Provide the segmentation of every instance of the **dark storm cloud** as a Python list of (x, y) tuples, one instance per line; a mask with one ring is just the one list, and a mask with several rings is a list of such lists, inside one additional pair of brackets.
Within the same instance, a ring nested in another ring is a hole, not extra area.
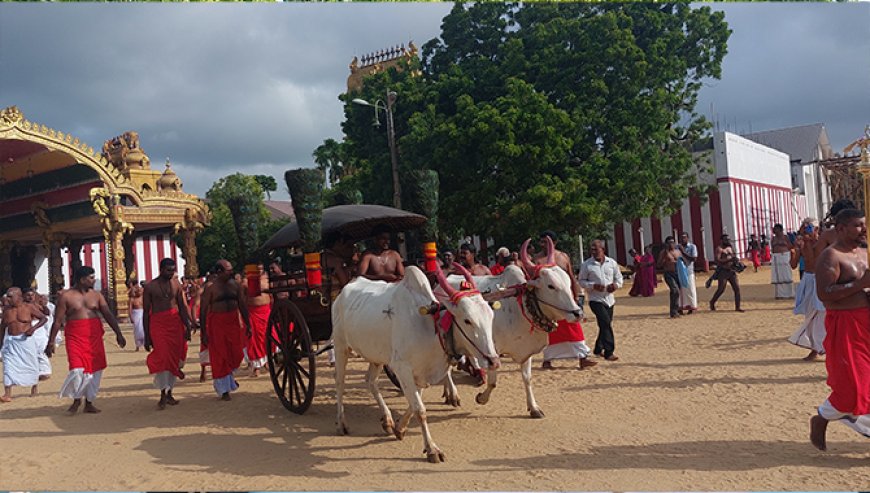
[[(0, 4), (0, 106), (18, 105), (27, 118), (77, 136), (95, 147), (126, 130), (137, 130), (155, 168), (169, 155), (189, 191), (203, 195), (215, 179), (236, 171), (271, 174), (279, 179), (288, 167), (312, 164), (311, 151), (327, 137), (340, 138), (343, 115), (337, 96), (344, 91), (352, 57), (412, 40), (419, 46), (439, 34), (441, 20), (452, 4), (279, 4), (275, 5), (27, 4)], [(826, 5), (802, 4), (720, 5), (733, 31), (721, 81), (711, 81), (702, 93), (697, 111), (709, 115), (711, 101), (723, 127), (726, 122), (740, 131), (754, 131), (823, 122), (838, 150), (860, 134), (870, 115), (868, 47), (869, 4)]]
[(870, 121), (870, 4), (829, 4), (780, 3), (776, 4), (733, 4), (714, 6), (718, 10), (725, 10), (727, 21), (733, 30), (724, 62), (721, 80), (710, 82), (702, 92), (697, 110), (710, 118), (712, 102), (714, 119), (718, 115), (720, 129), (747, 133), (781, 128), (822, 122), (825, 126), (835, 151), (839, 152), (861, 134)]

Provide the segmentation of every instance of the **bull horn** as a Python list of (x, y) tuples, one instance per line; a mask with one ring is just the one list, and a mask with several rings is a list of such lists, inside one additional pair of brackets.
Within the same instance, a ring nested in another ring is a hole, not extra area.
[(547, 246), (547, 259), (546, 263), (549, 265), (555, 264), (555, 247), (553, 242), (549, 235), (545, 235)]
[(531, 262), (528, 256), (528, 247), (531, 241), (531, 238), (527, 238), (523, 243), (519, 252), (519, 256), (521, 261), (522, 267), (528, 279), (532, 277), (535, 269), (535, 264)]
[[(457, 293), (457, 289), (453, 288), (447, 281), (442, 269), (438, 268), (436, 271), (436, 277), (439, 284), (449, 298), (451, 298)], [(454, 264), (455, 266), (459, 266), (459, 264)]]
[(456, 264), (455, 267), (464, 277), (473, 289), (478, 289), (476, 284), (470, 272), (463, 266), (459, 264)]

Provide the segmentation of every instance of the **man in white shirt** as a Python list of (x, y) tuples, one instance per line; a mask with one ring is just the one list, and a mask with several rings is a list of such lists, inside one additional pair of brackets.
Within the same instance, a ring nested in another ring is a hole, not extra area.
[(593, 353), (610, 361), (617, 361), (618, 357), (614, 354), (615, 344), (612, 326), (613, 310), (615, 299), (613, 292), (623, 286), (623, 278), (618, 265), (615, 260), (605, 255), (605, 248), (603, 240), (592, 240), (590, 247), (591, 257), (582, 263), (580, 274), (580, 284), (587, 292), (589, 307), (595, 315), (599, 330)]

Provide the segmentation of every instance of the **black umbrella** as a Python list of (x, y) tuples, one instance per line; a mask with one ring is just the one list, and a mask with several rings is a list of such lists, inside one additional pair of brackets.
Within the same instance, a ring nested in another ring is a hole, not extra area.
[[(357, 241), (371, 237), (373, 229), (378, 226), (386, 226), (395, 231), (405, 231), (419, 228), (428, 220), (425, 216), (386, 206), (360, 204), (362, 205), (341, 205), (327, 208), (323, 210), (322, 219), (322, 236), (335, 232), (340, 232)], [(263, 244), (262, 250), (266, 251), (286, 247), (295, 246), (300, 243), (298, 224), (294, 221), (282, 228)]]

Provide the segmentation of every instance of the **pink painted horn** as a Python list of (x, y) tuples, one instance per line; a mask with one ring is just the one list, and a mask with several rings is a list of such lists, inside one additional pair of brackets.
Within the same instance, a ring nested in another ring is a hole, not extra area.
[(555, 249), (554, 244), (552, 240), (549, 235), (545, 235), (547, 246), (547, 258), (546, 262), (549, 266), (555, 264)]
[(521, 261), (522, 267), (526, 274), (527, 278), (531, 278), (535, 270), (535, 264), (531, 262), (528, 256), (528, 247), (531, 241), (531, 238), (524, 241), (519, 252), (519, 256)]
[[(438, 268), (436, 271), (436, 277), (438, 282), (442, 289), (448, 297), (453, 297), (457, 293), (457, 289), (453, 288), (447, 281), (442, 269)], [(459, 264), (454, 264), (457, 266)]]
[(472, 288), (476, 290), (478, 289), (476, 284), (470, 272), (463, 266), (457, 263), (455, 267), (465, 278)]

